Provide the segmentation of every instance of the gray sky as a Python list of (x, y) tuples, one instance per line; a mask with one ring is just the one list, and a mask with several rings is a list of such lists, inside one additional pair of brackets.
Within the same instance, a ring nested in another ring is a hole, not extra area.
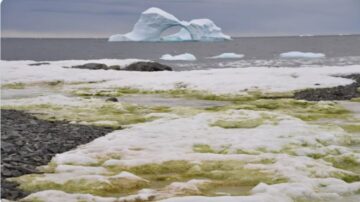
[(360, 0), (3, 0), (1, 7), (2, 37), (107, 37), (112, 34), (129, 32), (137, 20), (141, 12), (150, 7), (155, 6), (173, 14), (181, 20), (189, 20), (197, 18), (208, 18), (214, 21), (227, 34), (234, 36), (285, 35), (316, 34), (360, 34)]

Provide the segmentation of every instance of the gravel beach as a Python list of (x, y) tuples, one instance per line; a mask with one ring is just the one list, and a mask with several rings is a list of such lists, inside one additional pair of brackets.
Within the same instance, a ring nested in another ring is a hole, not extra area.
[(351, 74), (353, 75), (342, 76), (340, 77), (352, 79), (356, 81), (350, 85), (333, 87), (334, 88), (327, 88), (309, 89), (300, 91), (296, 93), (295, 94), (295, 99), (305, 100), (312, 101), (333, 100), (349, 100), (353, 98), (360, 97), (360, 93), (358, 89), (360, 88), (360, 74)]
[(70, 124), (66, 122), (52, 122), (40, 120), (29, 114), (20, 111), (10, 110), (1, 110), (1, 185), (1, 198), (13, 200), (21, 198), (29, 194), (18, 189), (16, 184), (6, 181), (7, 178), (15, 177), (31, 173), (37, 173), (36, 167), (47, 164), (51, 159), (55, 155), (75, 148), (79, 145), (87, 143), (112, 131), (112, 129), (108, 128)]

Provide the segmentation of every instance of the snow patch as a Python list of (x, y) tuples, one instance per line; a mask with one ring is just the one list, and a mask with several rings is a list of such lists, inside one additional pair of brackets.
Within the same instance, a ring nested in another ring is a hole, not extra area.
[(55, 168), (55, 172), (60, 173), (72, 173), (84, 175), (94, 175), (107, 174), (108, 172), (105, 168), (101, 167), (80, 166), (72, 165), (59, 165)]
[[(124, 71), (102, 70), (92, 71), (94, 70), (62, 68), (68, 66), (83, 64), (89, 62), (85, 60), (75, 60), (71, 61), (64, 61), (50, 62), (50, 64), (40, 68), (27, 65), (33, 61), (0, 61), (0, 69), (2, 77), (2, 84), (21, 82), (25, 83), (38, 82), (60, 81), (69, 82), (86, 82), (103, 81), (100, 83), (86, 84), (86, 86), (76, 85), (79, 87), (89, 87), (94, 89), (98, 89), (122, 87), (129, 87), (147, 90), (165, 90), (174, 89), (178, 83), (183, 83), (195, 90), (201, 90), (219, 94), (224, 94), (228, 93), (237, 94), (245, 90), (256, 90), (272, 92), (284, 92), (309, 88), (319, 88), (332, 87), (342, 85), (348, 85), (354, 82), (353, 80), (339, 77), (335, 77), (332, 75), (347, 75), (356, 73), (360, 73), (360, 65), (339, 66), (306, 67), (292, 68), (284, 67), (274, 68), (260, 67), (199, 70), (176, 72), (152, 72), (150, 77), (148, 72), (134, 72)], [(109, 64), (131, 64), (135, 60), (98, 60), (98, 62)]]
[(117, 199), (108, 197), (107, 198), (103, 197), (100, 197), (89, 194), (70, 194), (65, 192), (53, 190), (49, 190), (45, 191), (37, 192), (35, 193), (30, 195), (23, 199), (25, 201), (42, 201), (61, 202), (65, 202), (63, 201), (70, 202), (88, 201), (105, 202), (113, 202), (117, 201)]
[[(341, 139), (350, 135), (342, 130), (331, 130), (315, 125), (307, 123), (298, 119), (279, 112), (273, 112), (242, 110), (229, 110), (224, 112), (201, 113), (193, 116), (187, 117), (180, 116), (163, 118), (147, 123), (135, 125), (130, 128), (113, 132), (75, 149), (58, 155), (52, 159), (52, 163), (58, 166), (68, 164), (75, 166), (84, 166), (84, 159), (93, 159), (92, 163), (102, 166), (109, 165), (127, 167), (181, 160), (198, 164), (207, 161), (224, 161), (235, 160), (244, 163), (244, 169), (256, 170), (276, 176), (281, 176), (289, 180), (287, 182), (270, 185), (262, 183), (253, 188), (250, 196), (233, 196), (219, 197), (189, 196), (178, 198), (170, 198), (163, 201), (279, 201), (292, 201), (299, 198), (313, 200), (320, 199), (325, 201), (336, 200), (341, 201), (343, 195), (350, 195), (360, 190), (360, 182), (347, 183), (340, 179), (334, 178), (334, 174), (352, 174), (351, 172), (335, 168), (332, 164), (320, 159), (314, 159), (306, 156), (282, 153), (285, 149), (290, 149), (296, 153), (297, 149), (302, 149), (304, 144), (313, 151), (328, 150), (335, 146), (344, 152), (351, 153), (354, 152), (341, 145)], [(63, 167), (60, 170), (32, 179), (32, 183), (38, 181), (47, 181), (59, 183), (65, 183), (69, 180), (85, 180), (93, 182), (106, 182), (114, 178), (139, 183), (147, 182), (146, 180), (131, 173), (123, 172), (114, 176), (88, 175), (101, 171), (96, 168), (84, 169), (84, 173), (78, 172), (80, 167)], [(278, 124), (264, 124), (252, 129), (237, 128), (227, 129), (210, 126), (213, 122), (219, 119), (226, 120), (236, 120), (248, 117), (258, 117), (264, 115), (278, 118)], [(159, 197), (164, 196), (171, 197), (175, 194), (183, 193), (197, 195), (202, 190), (198, 187), (207, 181), (193, 179), (187, 182), (175, 182), (157, 192)], [(197, 144), (205, 144), (216, 150), (227, 146), (228, 154), (206, 153), (199, 153), (193, 150), (193, 146)], [(111, 156), (110, 154), (119, 154), (122, 159), (110, 159), (100, 163), (99, 156)], [(242, 154), (238, 151), (255, 152), (254, 155)], [(272, 159), (272, 163), (260, 163), (266, 159)], [(132, 195), (127, 197), (136, 198), (141, 195)], [(134, 150), (130, 148), (141, 148), (141, 150)], [(322, 145), (318, 142), (327, 142)], [(84, 195), (75, 195), (79, 197)]]

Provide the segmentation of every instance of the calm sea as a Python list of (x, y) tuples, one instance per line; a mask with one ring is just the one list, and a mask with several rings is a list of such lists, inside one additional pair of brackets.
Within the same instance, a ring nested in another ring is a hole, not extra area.
[[(148, 59), (158, 61), (163, 54), (175, 54), (190, 53), (195, 55), (199, 59), (195, 62), (177, 62), (161, 61), (161, 62), (170, 64), (178, 70), (199, 69), (227, 67), (269, 66), (273, 67), (284, 66), (298, 67), (296, 66), (312, 65), (316, 66), (323, 65), (343, 65), (360, 64), (360, 35), (353, 35), (349, 36), (306, 36), (302, 37), (298, 36), (280, 37), (246, 37), (236, 38), (232, 41), (216, 42), (107, 42), (107, 39), (40, 39), (18, 38), (1, 38), (2, 46), (1, 56), (2, 60), (27, 60), (46, 61), (80, 59), (91, 59), (114, 58), (120, 59), (131, 58)], [(301, 59), (291, 60), (279, 59), (279, 54), (287, 51), (319, 52), (327, 55), (326, 59), (306, 60)], [(242, 60), (212, 60), (207, 57), (218, 55), (225, 52), (233, 52), (246, 55)]]

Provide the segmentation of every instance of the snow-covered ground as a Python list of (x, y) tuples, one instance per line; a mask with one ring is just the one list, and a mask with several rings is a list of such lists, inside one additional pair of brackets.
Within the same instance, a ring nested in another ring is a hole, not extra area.
[(351, 84), (354, 80), (333, 76), (340, 75), (345, 75), (355, 73), (360, 73), (360, 65), (344, 66), (305, 67), (297, 68), (292, 68), (282, 67), (276, 68), (258, 67), (199, 70), (176, 72), (133, 72), (109, 70), (94, 70), (74, 69), (62, 68), (92, 62), (103, 63), (109, 65), (120, 65), (124, 66), (140, 60), (136, 59), (123, 60), (109, 59), (101, 60), (77, 60), (49, 62), (49, 65), (43, 65), (39, 67), (28, 66), (35, 61), (0, 61), (1, 75), (2, 84), (21, 82), (40, 82), (53, 81), (76, 82), (104, 81), (90, 86), (93, 88), (128, 87), (150, 90), (163, 90), (174, 89), (180, 83), (191, 89), (207, 91), (214, 93), (223, 94), (230, 93), (234, 94), (244, 92), (242, 91), (257, 90), (271, 92), (284, 92), (310, 88), (320, 88)]
[[(360, 191), (360, 182), (355, 181), (346, 183), (343, 176), (357, 176), (349, 171), (335, 168), (332, 164), (323, 160), (308, 157), (315, 154), (327, 155), (336, 158), (353, 157), (358, 164), (360, 160), (359, 154), (346, 147), (343, 142), (350, 136), (340, 128), (328, 128), (310, 124), (295, 118), (280, 113), (258, 112), (247, 110), (230, 110), (225, 112), (215, 113), (201, 113), (194, 116), (186, 117), (173, 115), (148, 123), (136, 125), (131, 128), (114, 132), (76, 149), (56, 156), (52, 161), (51, 166), (54, 170), (44, 175), (35, 175), (30, 178), (26, 176), (18, 180), (30, 188), (36, 185), (46, 190), (46, 183), (56, 183), (61, 189), (81, 182), (90, 184), (94, 189), (107, 185), (112, 186), (117, 182), (111, 180), (130, 172), (127, 176), (131, 177), (130, 183), (141, 183), (151, 179), (151, 175), (163, 175), (168, 173), (164, 170), (169, 162), (178, 162), (173, 168), (184, 175), (193, 176), (193, 180), (203, 180), (206, 175), (207, 184), (223, 183), (226, 187), (228, 181), (233, 181), (227, 175), (231, 176), (246, 184), (246, 179), (241, 175), (252, 172), (269, 175), (270, 179), (259, 179), (259, 184), (250, 191), (251, 196), (222, 197), (218, 198), (198, 197), (170, 198), (179, 195), (191, 195), (195, 193), (201, 193), (201, 184), (197, 185), (182, 183), (187, 178), (170, 180), (166, 186), (157, 188), (151, 186), (147, 196), (159, 199), (171, 198), (166, 201), (259, 201), (292, 201), (296, 199), (310, 201), (322, 200), (327, 201), (336, 201), (341, 200), (343, 196), (351, 195)], [(242, 120), (255, 119), (263, 116), (276, 118), (276, 124), (271, 120), (267, 120), (260, 126), (253, 128), (239, 128), (227, 129), (212, 125), (218, 120)], [(217, 162), (225, 166), (208, 170), (207, 164)], [(45, 193), (39, 192), (29, 197), (50, 197)], [(244, 174), (232, 167), (234, 165), (243, 165)], [(168, 188), (175, 182), (181, 184), (175, 189)], [(63, 198), (75, 196), (62, 193), (57, 193)], [(138, 198), (146, 191), (139, 188)], [(103, 198), (102, 200), (116, 201), (116, 198)], [(276, 183), (277, 178), (285, 179), (284, 182)], [(122, 177), (123, 182), (127, 182), (128, 178)], [(155, 164), (159, 164), (155, 169), (151, 166)], [(145, 175), (147, 168), (150, 173)], [(146, 170), (144, 174), (140, 169)], [(124, 201), (129, 198), (123, 197)]]
[[(39, 66), (28, 66), (35, 61), (0, 61), (2, 86), (19, 84), (26, 89), (35, 85), (38, 89), (42, 82), (63, 81), (61, 88), (47, 95), (2, 100), (2, 107), (21, 108), (33, 112), (50, 113), (51, 117), (79, 122), (89, 116), (96, 121), (104, 122), (103, 118), (113, 121), (134, 114), (145, 117), (157, 117), (136, 124), (130, 123), (124, 130), (118, 130), (75, 149), (55, 156), (49, 165), (42, 167), (44, 174), (25, 175), (16, 179), (24, 188), (34, 191), (27, 199), (38, 201), (168, 201), (174, 202), (191, 201), (260, 201), (344, 201), (353, 202), (360, 200), (360, 152), (353, 147), (360, 144), (359, 132), (350, 132), (341, 126), (345, 123), (358, 126), (359, 120), (336, 103), (332, 102), (317, 102), (295, 101), (291, 99), (266, 100), (248, 100), (227, 103), (206, 109), (189, 104), (185, 106), (171, 106), (164, 109), (138, 105), (132, 106), (122, 103), (107, 103), (100, 97), (90, 99), (69, 95), (69, 91), (82, 89), (99, 90), (111, 90), (127, 87), (131, 94), (141, 93), (130, 89), (159, 90), (185, 89), (204, 91), (215, 94), (238, 95), (251, 91), (274, 92), (286, 92), (308, 88), (330, 87), (351, 84), (353, 80), (333, 76), (360, 73), (360, 65), (347, 66), (286, 68), (282, 67), (276, 68), (258, 67), (199, 70), (179, 72), (134, 72), (107, 70), (90, 70), (62, 68), (92, 62), (125, 66), (140, 60), (114, 60), (106, 59), (90, 61), (58, 61)], [(82, 115), (75, 116), (74, 108), (81, 111)], [(102, 111), (98, 112), (105, 107), (108, 116)], [(70, 115), (64, 116), (64, 111)]]

